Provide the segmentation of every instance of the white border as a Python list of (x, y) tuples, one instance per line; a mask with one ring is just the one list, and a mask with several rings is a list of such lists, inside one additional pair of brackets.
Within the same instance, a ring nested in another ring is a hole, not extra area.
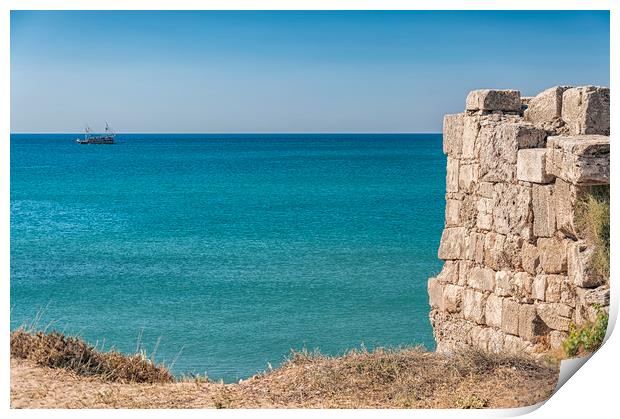
[[(2, 410), (9, 410), (9, 286), (9, 184), (10, 80), (9, 51), (10, 45), (9, 10), (74, 10), (141, 10), (148, 9), (171, 10), (196, 10), (200, 9), (223, 10), (388, 10), (394, 9), (405, 10), (611, 10), (611, 51), (618, 51), (618, 31), (620, 27), (617, 1), (605, 0), (488, 0), (385, 0), (381, 1), (369, 0), (299, 0), (226, 0), (211, 1), (185, 0), (107, 0), (65, 0), (52, 2), (48, 0), (6, 0), (1, 3), (0, 24), (0, 51), (2, 75), (0, 93), (0, 127), (1, 131), (0, 156), (0, 241), (3, 245), (0, 252), (0, 261), (3, 311), (1, 356), (2, 360)], [(532, 413), (532, 417), (591, 417), (596, 414), (606, 418), (615, 409), (617, 393), (615, 384), (620, 371), (618, 357), (620, 343), (616, 333), (611, 335), (605, 345), (547, 403)], [(485, 417), (512, 416), (532, 409), (511, 411), (491, 410), (480, 411), (412, 410), (277, 410), (248, 411), (244, 410), (218, 411), (187, 410), (175, 411), (175, 415), (201, 417), (205, 414), (230, 417), (262, 416), (290, 417), (342, 416), (357, 417), (395, 416), (454, 417), (468, 416)], [(64, 410), (26, 411), (10, 410), (9, 414), (16, 416), (83, 416), (106, 417), (112, 414), (127, 417), (133, 416), (166, 417), (173, 412), (164, 410), (150, 411), (68, 411)], [(620, 258), (616, 257), (611, 266), (612, 286), (612, 310), (610, 331), (617, 317), (618, 305), (617, 285), (613, 282), (618, 278)], [(618, 226), (614, 219), (612, 223), (612, 255), (618, 254)], [(612, 132), (620, 132), (617, 108), (612, 100)], [(619, 208), (618, 187), (612, 182), (612, 215)], [(611, 60), (611, 85), (616, 78), (620, 70), (615, 53)], [(566, 57), (566, 65), (580, 57)], [(615, 173), (614, 161), (612, 157), (612, 173)]]

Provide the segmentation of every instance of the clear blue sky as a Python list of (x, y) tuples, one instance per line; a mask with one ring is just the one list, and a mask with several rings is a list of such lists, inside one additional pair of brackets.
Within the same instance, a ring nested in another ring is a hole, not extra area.
[(86, 122), (99, 129), (106, 119), (119, 132), (440, 132), (443, 114), (462, 111), (467, 91), (478, 88), (516, 88), (529, 96), (555, 84), (588, 84), (609, 85), (609, 13), (605, 11), (497, 12), (349, 12), (168, 12), (142, 11), (128, 12), (12, 11), (11, 16), (11, 132), (81, 132)]

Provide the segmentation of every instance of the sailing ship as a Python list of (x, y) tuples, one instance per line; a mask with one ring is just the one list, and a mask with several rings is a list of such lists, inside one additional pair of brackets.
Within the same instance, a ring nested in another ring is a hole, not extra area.
[(109, 125), (106, 121), (105, 126), (105, 132), (102, 134), (93, 134), (89, 126), (86, 126), (84, 138), (79, 138), (75, 140), (79, 144), (114, 144), (116, 135), (109, 126)]

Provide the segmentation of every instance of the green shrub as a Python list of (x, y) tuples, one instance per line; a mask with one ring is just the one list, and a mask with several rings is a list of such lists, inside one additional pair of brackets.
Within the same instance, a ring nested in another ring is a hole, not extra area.
[(573, 324), (570, 325), (568, 338), (563, 342), (563, 347), (566, 357), (573, 357), (579, 354), (592, 352), (599, 348), (603, 342), (606, 333), (608, 322), (608, 314), (604, 311), (597, 307), (598, 312), (595, 322), (583, 326), (578, 328)]

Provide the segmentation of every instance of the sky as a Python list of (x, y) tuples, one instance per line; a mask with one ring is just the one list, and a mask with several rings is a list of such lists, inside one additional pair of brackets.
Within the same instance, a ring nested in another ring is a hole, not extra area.
[(555, 85), (609, 85), (609, 11), (190, 11), (11, 11), (11, 132), (82, 132), (86, 123), (100, 131), (107, 120), (117, 132), (211, 133), (304, 132), (441, 132), (443, 114), (462, 112), (468, 91), (481, 88), (518, 88), (527, 97)]

